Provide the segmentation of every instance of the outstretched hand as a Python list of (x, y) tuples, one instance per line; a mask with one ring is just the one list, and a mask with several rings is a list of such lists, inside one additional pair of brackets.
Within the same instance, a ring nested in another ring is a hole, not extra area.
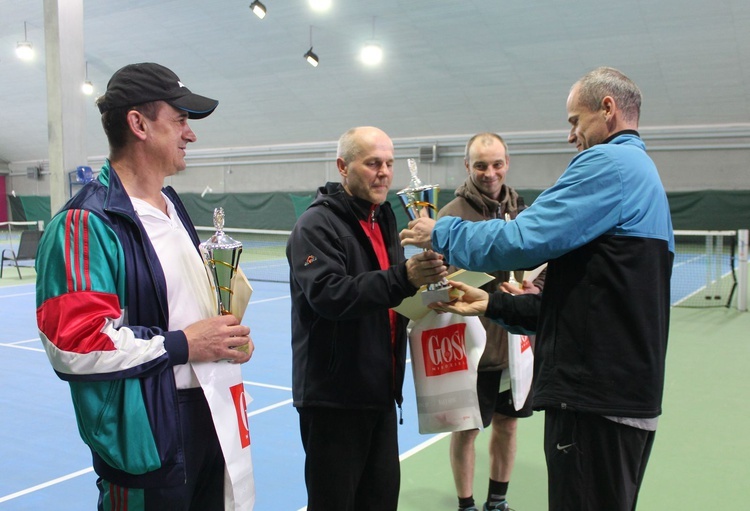
[[(485, 313), (488, 305), (489, 295), (486, 291), (466, 284), (458, 281), (449, 281), (449, 283), (454, 289), (453, 293), (458, 294), (458, 298), (448, 303), (442, 302), (438, 302), (430, 305), (429, 307), (439, 312), (449, 312), (464, 316), (480, 316)], [(460, 291), (458, 293), (454, 290)]]
[(401, 231), (399, 236), (401, 241), (401, 246), (412, 245), (425, 249), (432, 249), (431, 233), (436, 223), (434, 219), (425, 216), (410, 221), (407, 228)]
[(522, 284), (520, 286), (516, 283), (507, 282), (503, 282), (500, 286), (500, 290), (513, 295), (526, 294), (540, 294), (540, 289), (535, 285), (531, 282), (527, 280), (523, 280)]

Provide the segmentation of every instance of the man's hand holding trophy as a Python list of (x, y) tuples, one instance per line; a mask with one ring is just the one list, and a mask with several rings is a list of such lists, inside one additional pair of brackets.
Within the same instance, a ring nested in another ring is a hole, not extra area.
[[(417, 165), (415, 160), (410, 158), (408, 164), (411, 177), (409, 186), (397, 192), (399, 198), (408, 216), (411, 221), (426, 216), (434, 220), (437, 213), (437, 199), (439, 191), (439, 185), (423, 185), (417, 174)], [(427, 305), (437, 302), (448, 302), (452, 299), (450, 295), (451, 287), (444, 277), (440, 282), (428, 285), (426, 290), (421, 293), (423, 305)], [(422, 246), (425, 250), (429, 247)]]

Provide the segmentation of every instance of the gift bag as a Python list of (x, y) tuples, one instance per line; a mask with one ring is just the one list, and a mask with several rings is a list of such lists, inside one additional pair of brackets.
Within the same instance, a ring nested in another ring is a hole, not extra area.
[(517, 411), (524, 406), (531, 387), (533, 372), (534, 359), (531, 340), (530, 336), (508, 333), (509, 368), (511, 388), (514, 406)]
[(431, 311), (413, 324), (409, 337), (409, 342), (417, 402), (419, 430), (421, 434), (458, 431), (483, 427), (476, 389), (478, 364), (486, 343), (486, 331), (477, 317), (464, 317), (453, 314), (441, 314)]
[(225, 475), (224, 494), (226, 511), (253, 511), (255, 499), (254, 474), (251, 453), (251, 441), (247, 416), (247, 405), (251, 399), (245, 392), (240, 365), (223, 361), (218, 362), (193, 362), (193, 369), (202, 387), (211, 412), (218, 439), (225, 459)]

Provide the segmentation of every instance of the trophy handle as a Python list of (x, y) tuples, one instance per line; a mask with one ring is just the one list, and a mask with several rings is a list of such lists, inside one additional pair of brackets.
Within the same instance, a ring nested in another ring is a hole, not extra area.
[(427, 208), (432, 210), (436, 213), (438, 212), (437, 207), (433, 204), (429, 202), (417, 201), (416, 201), (412, 204), (418, 208), (420, 208), (427, 207)]

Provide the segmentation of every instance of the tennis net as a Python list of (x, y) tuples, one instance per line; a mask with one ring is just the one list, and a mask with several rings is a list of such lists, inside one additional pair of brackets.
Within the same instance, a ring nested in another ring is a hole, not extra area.
[[(717, 231), (684, 230), (675, 232), (675, 258), (671, 283), (672, 302), (674, 306), (699, 308), (710, 307), (730, 307), (739, 293), (747, 292), (747, 283), (738, 282), (737, 231)], [(224, 232), (244, 245), (240, 264), (249, 281), (289, 282), (289, 269), (284, 250), (291, 231), (236, 228), (225, 228)], [(215, 233), (215, 228), (200, 225), (197, 229), (200, 240), (205, 240)], [(407, 250), (407, 257), (412, 256), (415, 250)]]
[[(243, 250), (241, 255), (240, 266), (250, 282), (255, 281), (263, 281), (289, 283), (289, 268), (285, 250), (287, 241), (292, 231), (286, 231), (243, 228), (223, 228), (224, 232), (237, 241), (243, 242)], [(201, 241), (205, 241), (216, 232), (215, 227), (197, 226), (196, 230)], [(406, 247), (405, 251), (407, 258), (420, 251), (417, 247)]]
[[(289, 282), (289, 268), (285, 253), (286, 244), (291, 232), (271, 230), (239, 228), (224, 228), (223, 231), (229, 236), (243, 244), (243, 250), (241, 255), (240, 266), (250, 282), (256, 281)], [(201, 241), (209, 239), (216, 231), (215, 227), (197, 226), (196, 230)]]
[(709, 307), (729, 307), (738, 293), (737, 262), (736, 252), (738, 235), (737, 231), (701, 231), (679, 230), (674, 232), (675, 238), (675, 257), (671, 285), (673, 306), (700, 308)]

